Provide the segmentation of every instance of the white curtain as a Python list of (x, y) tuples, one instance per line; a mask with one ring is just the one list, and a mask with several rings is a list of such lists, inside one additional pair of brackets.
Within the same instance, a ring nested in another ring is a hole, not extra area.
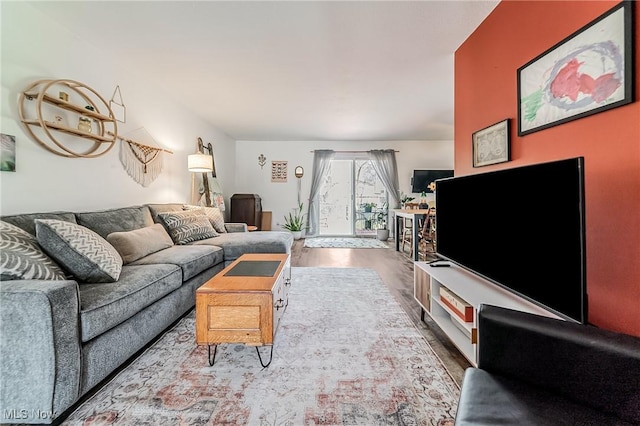
[(369, 151), (369, 157), (374, 169), (384, 186), (390, 196), (390, 200), (389, 204), (390, 208), (398, 208), (400, 205), (400, 195), (398, 174), (396, 157), (394, 149), (389, 149), (385, 150), (373, 150)]
[(314, 155), (311, 186), (309, 198), (309, 207), (307, 216), (309, 225), (307, 235), (313, 236), (319, 234), (319, 207), (316, 198), (320, 189), (323, 176), (327, 173), (331, 160), (336, 153), (332, 150), (315, 150)]

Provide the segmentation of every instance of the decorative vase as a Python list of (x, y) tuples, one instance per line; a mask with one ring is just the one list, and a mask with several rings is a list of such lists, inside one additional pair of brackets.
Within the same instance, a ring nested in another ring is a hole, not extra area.
[(293, 235), (295, 241), (300, 239), (302, 235), (302, 231), (291, 231)]
[(80, 130), (87, 133), (91, 133), (92, 131), (91, 119), (84, 117), (79, 117), (78, 130)]

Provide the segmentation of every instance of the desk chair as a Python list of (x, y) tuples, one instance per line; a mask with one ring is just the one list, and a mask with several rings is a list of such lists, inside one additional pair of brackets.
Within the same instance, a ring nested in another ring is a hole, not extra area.
[(425, 261), (429, 254), (435, 254), (436, 250), (435, 242), (436, 236), (436, 219), (435, 221), (436, 211), (435, 207), (430, 207), (427, 214), (422, 227), (418, 234), (418, 255), (423, 257)]
[(413, 219), (403, 218), (403, 224), (401, 238), (402, 247), (400, 248), (403, 253), (405, 249), (405, 244), (409, 243), (410, 253), (411, 255), (413, 251)]
[[(401, 251), (404, 252), (405, 244), (409, 244), (410, 251), (410, 255), (413, 255), (413, 219), (403, 218), (403, 223), (401, 236), (401, 240), (400, 240), (402, 244)], [(405, 209), (410, 210), (414, 209), (418, 209), (420, 203), (405, 203)]]

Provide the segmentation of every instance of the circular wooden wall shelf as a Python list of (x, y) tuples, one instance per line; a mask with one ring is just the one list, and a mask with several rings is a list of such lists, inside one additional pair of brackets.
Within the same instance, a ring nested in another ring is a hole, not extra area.
[(40, 80), (33, 83), (22, 92), (19, 101), (19, 112), (21, 120), (25, 125), (27, 131), (39, 144), (52, 153), (71, 158), (94, 158), (105, 154), (114, 146), (117, 139), (117, 123), (108, 102), (92, 88), (74, 80), (61, 79), (57, 80)]

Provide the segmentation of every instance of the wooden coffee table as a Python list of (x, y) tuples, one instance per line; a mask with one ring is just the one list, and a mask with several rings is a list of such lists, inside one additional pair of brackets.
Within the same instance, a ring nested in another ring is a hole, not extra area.
[[(243, 255), (196, 290), (196, 344), (207, 345), (209, 353), (209, 365), (214, 366), (217, 345), (228, 343), (240, 343), (255, 346), (261, 365), (265, 368), (271, 363), (274, 337), (281, 318), (288, 304), (288, 293), (291, 282), (289, 254), (247, 254)], [(267, 364), (263, 363), (258, 346), (271, 346), (270, 358)], [(214, 346), (213, 356), (210, 346)]]

